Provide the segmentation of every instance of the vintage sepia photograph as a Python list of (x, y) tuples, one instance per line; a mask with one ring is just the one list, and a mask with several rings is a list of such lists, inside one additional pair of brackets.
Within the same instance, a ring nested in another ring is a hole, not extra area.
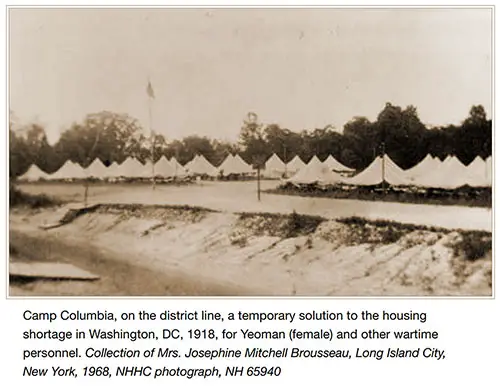
[(493, 163), (492, 159), (493, 71), (493, 8), (336, 8), (12, 8), (8, 8), (9, 214), (9, 296), (125, 296), (492, 297)]

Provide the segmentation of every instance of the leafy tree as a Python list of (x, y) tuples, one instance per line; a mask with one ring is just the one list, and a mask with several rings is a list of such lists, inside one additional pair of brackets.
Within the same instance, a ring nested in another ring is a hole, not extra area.
[(356, 169), (363, 169), (371, 163), (377, 155), (380, 149), (380, 141), (381, 139), (375, 124), (371, 122), (365, 117), (355, 117), (344, 125), (343, 136), (344, 149), (351, 150), (349, 154), (344, 151), (344, 156), (349, 158), (349, 162), (346, 162), (346, 166), (354, 167)]
[(190, 160), (190, 159), (182, 157), (183, 149), (183, 143), (179, 140), (175, 140), (166, 144), (165, 156), (169, 159), (173, 157), (175, 157), (180, 164), (184, 164)]
[(181, 158), (186, 162), (192, 159), (197, 155), (203, 155), (208, 161), (213, 162), (214, 158), (214, 150), (211, 142), (208, 137), (201, 137), (196, 135), (192, 135), (187, 137), (182, 140), (182, 149)]
[[(87, 115), (81, 123), (74, 123), (68, 130), (64, 131), (55, 146), (56, 151), (60, 158), (60, 164), (64, 163), (67, 159), (80, 164), (84, 167), (88, 166), (95, 158), (100, 158), (103, 163), (108, 165), (114, 162), (122, 163), (127, 157), (132, 156), (139, 158), (144, 158), (146, 138), (141, 127), (136, 119), (132, 118), (125, 114), (120, 114), (105, 111)], [(95, 138), (100, 138), (95, 145)]]
[(456, 154), (463, 163), (468, 164), (478, 155), (484, 158), (488, 157), (491, 153), (492, 124), (487, 119), (486, 113), (483, 106), (479, 105), (471, 108), (468, 116), (462, 124), (461, 131), (461, 135), (457, 138), (456, 145)]
[(492, 154), (492, 122), (481, 105), (472, 106), (468, 115), (460, 125), (426, 128), (419, 118), (417, 109), (411, 105), (404, 108), (387, 103), (373, 123), (365, 117), (355, 117), (344, 125), (342, 135), (331, 124), (323, 128), (293, 132), (275, 123), (266, 125), (259, 123), (256, 113), (249, 113), (241, 128), (238, 144), (192, 135), (179, 140), (168, 141), (158, 133), (151, 138), (145, 133), (137, 120), (127, 115), (104, 111), (87, 115), (82, 122), (75, 123), (62, 133), (58, 142), (53, 146), (49, 145), (44, 128), (37, 124), (20, 126), (14, 113), (10, 110), (9, 133), (9, 176), (14, 178), (24, 173), (33, 162), (46, 172), (53, 173), (68, 159), (87, 167), (97, 156), (106, 165), (116, 162), (120, 163), (132, 155), (144, 163), (151, 158), (153, 148), (155, 162), (163, 155), (176, 158), (183, 165), (199, 153), (217, 166), (230, 154), (239, 153), (248, 163), (261, 165), (274, 153), (287, 163), (297, 154), (307, 163), (315, 154), (322, 161), (331, 154), (345, 165), (359, 170), (365, 168), (383, 149), (401, 168), (411, 168), (429, 154), (443, 159), (449, 155), (455, 155), (466, 165), (478, 155), (485, 158)]
[(30, 164), (29, 160), (30, 160), (29, 148), (27, 146), (24, 140), (21, 136), (17, 135), (14, 130), (10, 129), (9, 132), (9, 175), (10, 179), (14, 179), (19, 176), (25, 173), (28, 168)]
[(58, 166), (55, 160), (52, 147), (48, 143), (46, 134), (44, 128), (38, 124), (32, 124), (23, 126), (19, 126), (10, 122), (9, 138), (10, 158), (9, 156), (10, 166), (9, 173), (11, 177), (16, 177), (25, 173), (32, 164), (36, 164), (42, 170), (50, 173), (56, 170)]
[(259, 123), (257, 115), (253, 112), (249, 112), (244, 122), (240, 132), (240, 143), (243, 149), (242, 156), (246, 161), (256, 166), (262, 166), (270, 154), (270, 152), (265, 139), (265, 126)]
[(226, 158), (230, 154), (234, 155), (238, 153), (240, 149), (237, 144), (232, 144), (226, 141), (212, 140), (211, 143), (213, 150), (212, 162), (214, 166), (219, 166)]

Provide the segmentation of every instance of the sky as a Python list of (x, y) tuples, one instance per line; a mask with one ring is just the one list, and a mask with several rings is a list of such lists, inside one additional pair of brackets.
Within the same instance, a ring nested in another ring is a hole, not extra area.
[[(456, 124), (465, 119), (472, 104), (482, 104), (490, 117), (492, 109), (492, 11), (488, 9), (229, 9), (11, 9), (9, 23), (9, 63), (10, 77), (9, 106), (21, 123), (37, 122), (45, 126), (50, 141), (55, 142), (62, 131), (88, 114), (104, 110), (127, 114), (138, 119), (145, 128), (151, 127), (169, 140), (194, 134), (235, 141), (248, 111), (256, 112), (262, 123), (275, 123), (294, 131), (324, 127), (330, 124), (340, 129), (354, 116), (364, 116), (374, 121), (387, 102), (404, 107), (410, 104), (416, 106), (421, 120), (428, 125)], [(155, 92), (150, 123), (146, 88), (149, 79)]]

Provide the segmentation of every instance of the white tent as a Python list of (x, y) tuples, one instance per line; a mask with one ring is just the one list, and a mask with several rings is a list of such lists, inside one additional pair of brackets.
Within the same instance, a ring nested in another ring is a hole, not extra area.
[(108, 168), (107, 166), (105, 173), (104, 178), (111, 179), (120, 177), (119, 174), (119, 165), (117, 162), (113, 162)]
[(341, 163), (337, 160), (331, 155), (329, 155), (325, 161), (323, 163), (332, 170), (338, 172), (352, 172), (355, 170), (350, 168), (349, 168)]
[(249, 174), (253, 172), (252, 167), (243, 160), (238, 154), (236, 155), (229, 154), (226, 158), (218, 168), (219, 171), (225, 176), (233, 174), (236, 175)]
[(407, 178), (413, 181), (414, 180), (422, 175), (433, 173), (436, 169), (440, 167), (441, 162), (438, 158), (434, 158), (429, 153), (423, 160), (413, 167), (404, 171)]
[(85, 171), (80, 164), (67, 160), (62, 167), (52, 174), (48, 176), (48, 179), (53, 180), (64, 180), (79, 179), (83, 179), (87, 178)]
[(477, 156), (468, 166), (467, 164), (467, 168), (471, 173), (479, 175), (485, 177), (483, 178), (487, 178), (487, 169), (486, 162), (479, 156)]
[(287, 165), (287, 171), (293, 174), (294, 173), (296, 173), (304, 167), (307, 166), (297, 154)]
[(107, 169), (106, 167), (99, 158), (96, 158), (85, 170), (87, 177), (90, 177), (100, 179), (106, 178), (107, 174)]
[(333, 172), (330, 168), (319, 161), (311, 160), (306, 166), (301, 169), (292, 177), (287, 181), (297, 184), (309, 184), (318, 183), (322, 185), (332, 185), (337, 183), (342, 182), (342, 177)]
[(311, 165), (311, 166), (320, 165), (322, 166), (323, 164), (315, 154), (309, 161), (307, 164), (308, 166)]
[(437, 168), (431, 173), (422, 175), (414, 179), (414, 185), (428, 188), (455, 189), (467, 185), (473, 187), (480, 187), (488, 185), (485, 177), (471, 173), (471, 171), (455, 157), (449, 157)]
[(235, 166), (235, 170), (239, 170), (240, 175), (241, 174), (250, 174), (254, 173), (254, 171), (253, 167), (241, 158), (239, 154), (236, 154), (233, 158), (233, 163), (236, 167)]
[(173, 157), (167, 162), (169, 162), (173, 169), (175, 173), (175, 174), (173, 175), (183, 177), (181, 176), (186, 176), (188, 173), (185, 167), (184, 167), (179, 163), (175, 157)]
[(492, 178), (493, 180), (492, 173), (492, 157), (490, 156), (485, 160), (486, 168), (486, 178), (488, 186), (492, 187)]
[(189, 174), (196, 175), (207, 175), (215, 178), (218, 174), (217, 168), (216, 168), (202, 155), (197, 155), (187, 164), (186, 164), (185, 168)]
[(144, 165), (133, 157), (129, 157), (121, 164), (117, 167), (116, 172), (116, 177), (135, 178), (141, 178), (144, 172)]
[(274, 154), (266, 161), (265, 165), (265, 169), (263, 173), (264, 177), (275, 178), (280, 178), (284, 175), (287, 170), (286, 164), (275, 154)]
[(353, 177), (344, 179), (344, 182), (351, 185), (372, 186), (381, 184), (384, 180), (389, 184), (395, 186), (410, 185), (410, 181), (406, 178), (405, 173), (400, 167), (396, 165), (388, 155), (384, 155), (384, 157), (378, 157), (363, 171)]
[(454, 158), (456, 157), (448, 155), (442, 162), (443, 163), (448, 162)]
[(194, 165), (195, 163), (195, 161), (197, 157), (197, 154), (193, 159), (187, 162), (183, 167), (185, 168), (189, 175), (195, 174), (191, 171), (192, 165)]
[(491, 186), (491, 180), (489, 179), (489, 175), (487, 165), (485, 161), (481, 157), (477, 156), (469, 165), (465, 167), (466, 171), (467, 185), (473, 187), (486, 187)]
[[(147, 160), (145, 165), (142, 166), (142, 169), (140, 177), (143, 178), (152, 178), (153, 174), (153, 163), (150, 161), (152, 160)], [(156, 171), (155, 169), (155, 173), (156, 175)]]
[(21, 181), (37, 181), (41, 179), (48, 179), (49, 175), (40, 169), (37, 165), (33, 164), (32, 164), (27, 171), (27, 172), (18, 178)]
[(175, 175), (175, 170), (170, 162), (167, 160), (165, 156), (163, 156), (156, 162), (155, 167), (155, 176), (166, 178), (174, 177)]
[[(463, 184), (472, 187), (484, 187), (488, 186), (487, 175), (484, 171), (485, 166), (482, 173), (479, 171), (473, 169), (477, 166), (473, 165), (472, 164), (472, 168), (466, 166), (455, 157), (452, 157), (445, 166), (449, 169), (443, 169), (442, 173), (460, 173), (460, 175), (463, 180)], [(476, 162), (481, 168), (481, 158)]]
[(188, 175), (188, 173), (185, 167), (180, 164), (175, 158), (172, 158), (169, 162), (171, 163), (170, 164), (175, 171), (175, 176), (180, 177), (184, 177)]

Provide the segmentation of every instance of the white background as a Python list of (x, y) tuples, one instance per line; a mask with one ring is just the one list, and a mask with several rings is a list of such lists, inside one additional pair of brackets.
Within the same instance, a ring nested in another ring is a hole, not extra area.
[[(179, 348), (182, 354), (190, 347), (206, 348), (281, 347), (293, 345), (288, 341), (267, 342), (245, 341), (189, 341), (185, 339), (181, 342), (160, 341), (156, 342), (100, 341), (69, 341), (65, 343), (53, 342), (27, 341), (20, 339), (23, 331), (30, 328), (68, 330), (91, 328), (127, 328), (148, 329), (179, 328), (185, 331), (191, 328), (207, 328), (237, 330), (242, 327), (254, 330), (287, 330), (293, 327), (305, 330), (318, 330), (322, 328), (351, 331), (357, 328), (359, 332), (370, 329), (385, 330), (418, 329), (439, 332), (439, 339), (406, 342), (357, 340), (349, 341), (308, 341), (294, 342), (293, 346), (304, 348), (361, 348), (370, 349), (391, 347), (412, 348), (436, 347), (446, 350), (446, 359), (439, 361), (432, 359), (385, 359), (343, 360), (335, 359), (297, 360), (239, 359), (212, 361), (190, 361), (186, 359), (173, 362), (156, 360), (153, 365), (160, 366), (212, 367), (217, 364), (222, 370), (226, 365), (278, 365), (282, 367), (282, 375), (277, 378), (222, 378), (216, 381), (228, 384), (277, 384), (296, 381), (323, 381), (329, 384), (338, 381), (362, 384), (368, 381), (388, 385), (413, 385), (442, 383), (460, 385), (474, 384), (484, 382), (488, 384), (497, 377), (498, 348), (494, 342), (498, 340), (498, 312), (493, 300), (364, 300), (344, 299), (340, 300), (282, 299), (248, 300), (200, 300), (196, 299), (156, 300), (67, 300), (31, 300), (9, 301), (7, 312), (2, 312), (6, 334), (2, 341), (2, 351), (6, 356), (6, 379), (21, 384), (27, 384), (35, 380), (19, 377), (25, 365), (41, 366), (77, 364), (65, 360), (59, 362), (49, 359), (44, 359), (33, 362), (22, 362), (22, 348), (79, 347), (139, 348), (164, 347)], [(197, 322), (177, 323), (167, 321), (106, 323), (92, 322), (57, 322), (50, 324), (42, 322), (25, 322), (21, 314), (26, 310), (38, 312), (57, 312), (63, 310), (89, 312), (99, 310), (113, 311), (118, 318), (121, 312), (147, 310), (159, 313), (165, 310), (207, 309), (225, 312), (242, 310), (252, 312), (301, 312), (329, 310), (335, 312), (351, 310), (358, 313), (363, 310), (401, 312), (427, 312), (427, 323), (411, 322), (340, 322), (278, 323)], [(118, 382), (125, 384), (169, 381), (164, 378), (154, 380), (150, 378), (113, 378), (107, 381), (80, 377), (75, 382)], [(88, 365), (152, 365), (140, 360), (104, 360), (97, 363), (82, 357), (77, 367)], [(37, 383), (66, 384), (72, 379), (51, 378), (37, 379)]]
[[(181, 385), (182, 379), (116, 378), (105, 380), (80, 377), (76, 380), (61, 378), (37, 378), (21, 377), (22, 371), (26, 363), (22, 361), (22, 348), (27, 347), (37, 347), (41, 342), (28, 342), (21, 339), (22, 332), (30, 328), (42, 329), (49, 326), (42, 322), (29, 323), (23, 320), (22, 313), (26, 310), (41, 312), (59, 312), (64, 309), (87, 312), (102, 310), (113, 311), (118, 317), (122, 312), (178, 310), (197, 310), (206, 309), (223, 313), (242, 311), (276, 312), (341, 311), (407, 312), (412, 311), (427, 313), (427, 323), (411, 322), (396, 323), (392, 322), (315, 322), (291, 325), (287, 323), (228, 323), (223, 325), (218, 322), (196, 324), (196, 328), (236, 329), (243, 328), (266, 330), (288, 329), (292, 327), (305, 330), (327, 328), (347, 330), (365, 330), (373, 328), (387, 330), (411, 329), (436, 330), (440, 336), (437, 341), (414, 341), (398, 346), (403, 347), (436, 347), (446, 350), (446, 361), (430, 359), (408, 360), (343, 360), (331, 359), (309, 360), (266, 360), (238, 361), (238, 365), (250, 366), (263, 363), (282, 366), (282, 375), (277, 378), (226, 378), (207, 380), (184, 380), (191, 384), (206, 382), (233, 384), (281, 384), (293, 382), (313, 382), (321, 384), (368, 384), (400, 385), (443, 384), (461, 385), (482, 384), (494, 384), (498, 377), (499, 305), (497, 299), (437, 299), (433, 298), (372, 299), (355, 298), (347, 299), (286, 299), (277, 298), (255, 299), (212, 299), (174, 298), (152, 299), (137, 298), (101, 299), (2, 299), (0, 317), (2, 321), (1, 358), (2, 383), (23, 385), (36, 384), (100, 383), (143, 384), (150, 382), (170, 382)], [(383, 348), (395, 345), (393, 340), (371, 342), (360, 340), (334, 343), (308, 341), (297, 342), (293, 344), (308, 349), (334, 347), (338, 344), (342, 348)], [(138, 321), (123, 323), (105, 324), (109, 328), (161, 328), (174, 327), (172, 322), (150, 322), (146, 325)], [(2, 192), (6, 205), (2, 208), (5, 221), (3, 234), (4, 250), (8, 257), (8, 206), (6, 185)], [(87, 322), (52, 323), (51, 328), (65, 330), (84, 329)], [(253, 346), (265, 347), (268, 343), (259, 344), (239, 341), (232, 342), (217, 342), (216, 347)], [(123, 341), (98, 344), (109, 347), (140, 347), (140, 343), (133, 344)], [(222, 369), (235, 362), (199, 362), (199, 367), (211, 367), (216, 363)], [(34, 364), (43, 367), (67, 363), (57, 363), (52, 360), (41, 360)], [(54, 342), (43, 343), (46, 348), (52, 345), (74, 347), (75, 342), (60, 343)], [(201, 347), (210, 343), (182, 341), (184, 351), (188, 345)], [(6, 298), (6, 270), (0, 274)], [(287, 341), (271, 344), (278, 349), (291, 343)], [(75, 367), (82, 367), (93, 363), (82, 359)], [(469, 5), (464, 2), (442, 2), (449, 5)], [(195, 326), (191, 323), (174, 326), (186, 329)], [(385, 5), (402, 5), (402, 2), (385, 2)], [(7, 136), (3, 148), (7, 160)], [(159, 342), (156, 346), (169, 347), (167, 342)], [(6, 167), (3, 175), (6, 182), (8, 177)], [(1, 44), (5, 45), (6, 39), (2, 35)], [(332, 3), (316, 1), (316, 5)], [(196, 366), (197, 362), (190, 362), (187, 366)], [(138, 362), (122, 364), (142, 365)], [(157, 367), (167, 364), (158, 362)]]

